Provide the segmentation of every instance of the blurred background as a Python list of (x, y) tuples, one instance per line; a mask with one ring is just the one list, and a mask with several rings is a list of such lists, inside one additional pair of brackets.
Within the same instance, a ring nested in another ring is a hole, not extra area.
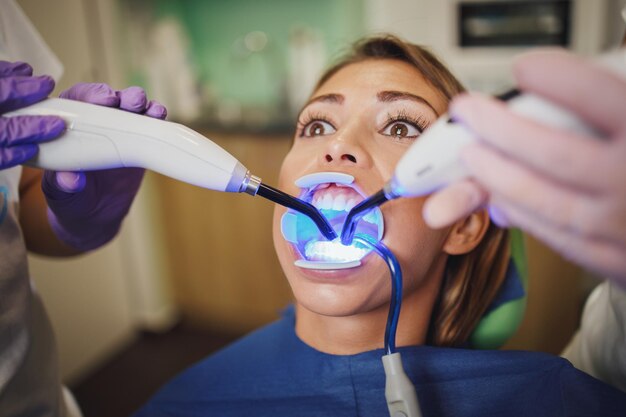
[[(296, 115), (322, 70), (355, 40), (370, 33), (390, 32), (432, 48), (468, 88), (494, 94), (512, 86), (510, 67), (512, 57), (528, 48), (546, 45), (563, 46), (582, 54), (592, 55), (618, 45), (625, 33), (620, 11), (626, 0), (318, 0), (314, 2), (305, 0), (178, 0), (17, 0), (66, 69), (55, 94), (77, 82), (103, 81), (117, 88), (138, 84), (169, 108), (170, 120), (182, 122), (212, 138), (268, 183), (275, 184), (280, 163), (290, 146)], [(57, 334), (64, 380), (74, 390), (86, 416), (129, 414), (172, 374), (236, 337), (273, 320), (292, 298), (276, 258), (271, 238), (271, 203), (241, 195), (225, 195), (200, 189), (149, 173), (120, 235), (105, 248), (87, 256), (61, 261), (31, 256), (31, 272), (47, 306)], [(529, 237), (528, 242), (530, 281), (528, 310), (522, 326), (507, 348), (560, 352), (576, 329), (584, 299), (598, 280), (575, 267)]]

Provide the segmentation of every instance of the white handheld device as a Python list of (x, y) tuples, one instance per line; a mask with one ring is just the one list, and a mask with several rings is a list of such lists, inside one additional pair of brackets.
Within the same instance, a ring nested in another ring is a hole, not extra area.
[(117, 109), (64, 99), (51, 98), (3, 115), (7, 116), (30, 115), (52, 115), (61, 117), (66, 122), (66, 130), (61, 136), (49, 142), (39, 144), (39, 153), (26, 165), (57, 171), (87, 171), (126, 167), (139, 167), (149, 169), (178, 180), (212, 190), (256, 195), (301, 212), (311, 218), (326, 238), (332, 240), (338, 236), (326, 218), (312, 205), (264, 184), (234, 157), (222, 148), (204, 136), (180, 124), (157, 119)]
[(250, 173), (236, 158), (207, 138), (183, 125), (112, 108), (59, 98), (51, 98), (9, 113), (4, 116), (31, 115), (53, 115), (62, 117), (66, 123), (66, 131), (58, 138), (49, 142), (39, 144), (39, 153), (26, 165), (46, 169), (64, 171), (85, 171), (125, 167), (137, 167), (146, 168), (188, 183), (213, 190), (231, 192), (245, 191), (246, 179), (250, 180)]
[[(383, 189), (354, 206), (347, 215), (341, 234), (341, 241), (345, 246), (351, 243), (358, 222), (367, 212), (389, 200), (401, 197), (411, 197), (429, 194), (449, 184), (469, 176), (468, 170), (460, 161), (460, 155), (464, 147), (477, 140), (476, 135), (464, 126), (450, 119), (449, 115), (443, 115), (408, 149), (397, 164), (392, 178), (384, 185)], [(517, 90), (512, 90), (499, 97), (508, 102), (508, 107), (514, 112), (546, 125), (590, 135), (596, 137), (603, 136), (573, 114), (538, 96), (521, 92)], [(598, 63), (620, 76), (626, 79), (626, 47), (599, 57)]]
[[(477, 137), (462, 124), (451, 121), (445, 114), (410, 147), (397, 164), (393, 178), (385, 185), (384, 192), (387, 199), (425, 195), (456, 181), (468, 176), (467, 170), (459, 161), (461, 151), (466, 145), (475, 141)], [(602, 136), (573, 114), (536, 95), (518, 92), (503, 97), (512, 111), (549, 126), (556, 127), (594, 136)], [(626, 47), (599, 57), (598, 63), (606, 67), (626, 79)]]

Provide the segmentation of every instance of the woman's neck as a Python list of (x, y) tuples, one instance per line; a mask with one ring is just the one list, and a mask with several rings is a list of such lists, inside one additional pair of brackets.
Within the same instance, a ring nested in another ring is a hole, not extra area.
[[(355, 354), (384, 347), (384, 337), (388, 312), (388, 304), (384, 304), (377, 308), (357, 314), (346, 316), (325, 316), (311, 311), (296, 303), (296, 333), (301, 340), (315, 349), (329, 354), (344, 355)], [(420, 345), (425, 342), (434, 305), (441, 283), (443, 268), (434, 275), (439, 278), (429, 280), (420, 287), (405, 295), (402, 302), (402, 307), (396, 337), (396, 346)]]

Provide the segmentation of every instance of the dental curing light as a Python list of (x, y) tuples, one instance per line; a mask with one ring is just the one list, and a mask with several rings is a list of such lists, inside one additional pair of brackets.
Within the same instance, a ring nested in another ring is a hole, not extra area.
[[(477, 141), (476, 135), (462, 124), (458, 123), (447, 115), (443, 115), (409, 147), (396, 166), (392, 179), (384, 185), (383, 189), (360, 203), (350, 211), (341, 233), (342, 244), (349, 245), (354, 235), (355, 225), (368, 211), (390, 200), (401, 197), (413, 197), (429, 194), (449, 184), (468, 177), (468, 171), (460, 161), (461, 152), (467, 145)], [(506, 102), (509, 108), (515, 113), (548, 126), (567, 130), (594, 137), (604, 137), (574, 114), (537, 95), (526, 93), (514, 89), (497, 97)], [(626, 79), (626, 47), (599, 57), (597, 63)]]
[(211, 190), (259, 195), (274, 202), (298, 211), (311, 218), (325, 238), (332, 240), (337, 237), (337, 233), (315, 207), (281, 191), (265, 185), (234, 157), (222, 148), (204, 136), (180, 124), (157, 119), (117, 109), (64, 99), (51, 98), (4, 115), (9, 116), (34, 115), (52, 115), (62, 117), (66, 123), (66, 130), (60, 137), (49, 142), (39, 144), (39, 152), (27, 165), (44, 169), (63, 171), (86, 171), (127, 167), (137, 167), (149, 169), (178, 180)]

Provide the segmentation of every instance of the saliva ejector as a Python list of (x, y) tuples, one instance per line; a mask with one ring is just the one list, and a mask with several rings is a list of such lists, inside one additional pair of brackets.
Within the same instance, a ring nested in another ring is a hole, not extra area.
[[(399, 161), (392, 177), (381, 190), (356, 205), (348, 214), (341, 233), (341, 240), (344, 245), (351, 244), (358, 221), (372, 209), (381, 205), (387, 201), (401, 197), (414, 197), (429, 194), (449, 184), (467, 177), (469, 172), (459, 160), (463, 148), (477, 140), (476, 135), (462, 124), (455, 121), (447, 114), (442, 116), (410, 147)], [(602, 135), (572, 113), (541, 97), (514, 89), (497, 97), (506, 103), (513, 112), (548, 126), (564, 129), (594, 137), (602, 138)], [(626, 79), (626, 47), (599, 57), (597, 63)]]
[(331, 241), (338, 236), (324, 216), (312, 205), (265, 184), (228, 152), (204, 136), (180, 124), (148, 117), (125, 111), (66, 99), (50, 98), (40, 102), (3, 115), (8, 116), (35, 115), (52, 115), (62, 117), (66, 124), (66, 130), (61, 136), (49, 142), (39, 144), (39, 153), (25, 164), (38, 168), (61, 171), (87, 171), (126, 167), (137, 167), (149, 169), (175, 179), (211, 190), (259, 195), (276, 203), (298, 211), (311, 218), (324, 236)]

